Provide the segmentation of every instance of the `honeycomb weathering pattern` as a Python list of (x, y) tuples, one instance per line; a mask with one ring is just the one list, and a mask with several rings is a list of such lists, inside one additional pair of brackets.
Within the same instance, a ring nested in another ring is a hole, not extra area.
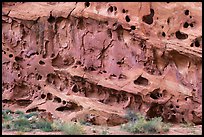
[(21, 110), (25, 112), (39, 111), (51, 113), (53, 117), (60, 118), (64, 120), (78, 120), (83, 119), (97, 125), (117, 125), (128, 121), (124, 117), (126, 109), (131, 109), (136, 112), (140, 112), (149, 117), (161, 116), (165, 121), (178, 123), (181, 122), (193, 122), (196, 124), (202, 124), (202, 20), (202, 2), (126, 2), (40, 2), (36, 3), (32, 2), (2, 2), (2, 102), (3, 108), (8, 108), (12, 110)]

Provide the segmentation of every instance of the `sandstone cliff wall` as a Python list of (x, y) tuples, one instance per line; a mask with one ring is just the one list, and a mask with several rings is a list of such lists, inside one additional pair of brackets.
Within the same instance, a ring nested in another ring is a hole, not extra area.
[(4, 108), (9, 108), (13, 110), (19, 109), (26, 112), (37, 111), (44, 111), (49, 112), (55, 117), (70, 120), (86, 119), (95, 124), (101, 124), (115, 125), (127, 122), (123, 117), (127, 108), (140, 112), (149, 117), (162, 116), (165, 121), (174, 122), (193, 122), (197, 124), (202, 124), (202, 21), (202, 3), (196, 2), (129, 2), (125, 3), (115, 2), (35, 2), (7, 3), (3, 2), (2, 15), (2, 104)]

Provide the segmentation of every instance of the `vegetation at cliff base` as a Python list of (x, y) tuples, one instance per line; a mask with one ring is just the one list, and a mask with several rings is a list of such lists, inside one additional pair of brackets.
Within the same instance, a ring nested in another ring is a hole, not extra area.
[(160, 117), (155, 117), (148, 120), (143, 115), (139, 113), (135, 113), (132, 111), (128, 110), (125, 117), (129, 120), (129, 122), (125, 124), (122, 124), (121, 127), (124, 130), (133, 133), (160, 133), (169, 131), (169, 129), (170, 125), (166, 123), (162, 122), (162, 118)]

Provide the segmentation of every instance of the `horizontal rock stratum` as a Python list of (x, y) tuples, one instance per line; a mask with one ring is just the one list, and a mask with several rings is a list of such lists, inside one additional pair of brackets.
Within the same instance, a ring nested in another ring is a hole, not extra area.
[(161, 116), (165, 121), (177, 123), (188, 122), (193, 122), (196, 124), (202, 124), (202, 12), (202, 2), (126, 2), (72, 2), (3, 2), (2, 6), (2, 102), (3, 108), (8, 108), (12, 110), (21, 110), (25, 112), (39, 111), (45, 113), (50, 113), (53, 117), (62, 119), (66, 121), (71, 120), (73, 121), (84, 120), (96, 125), (107, 125), (112, 126), (127, 122), (124, 116), (127, 109), (139, 112), (150, 118)]

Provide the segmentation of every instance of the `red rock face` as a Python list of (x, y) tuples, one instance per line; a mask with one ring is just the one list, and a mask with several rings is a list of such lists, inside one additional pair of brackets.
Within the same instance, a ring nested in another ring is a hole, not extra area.
[(2, 104), (4, 108), (9, 108), (12, 110), (20, 109), (26, 112), (37, 111), (45, 111), (51, 114), (55, 117), (65, 120), (77, 120), (84, 119), (97, 125), (117, 125), (128, 121), (123, 117), (127, 108), (140, 112), (149, 117), (161, 116), (165, 121), (172, 122), (193, 122), (197, 124), (202, 124), (202, 76), (202, 24), (201, 3), (197, 2), (186, 3), (172, 2), (167, 3), (165, 2), (130, 2), (126, 3), (112, 2), (43, 2), (35, 3), (31, 2), (17, 3), (4, 3), (2, 11), (2, 90)]

